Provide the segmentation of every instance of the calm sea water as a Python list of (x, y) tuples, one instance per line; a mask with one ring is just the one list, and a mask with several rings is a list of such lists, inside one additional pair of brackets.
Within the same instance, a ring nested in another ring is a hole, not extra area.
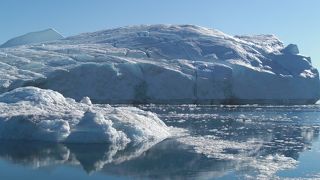
[(137, 147), (122, 149), (105, 144), (92, 144), (88, 145), (72, 144), (55, 144), (36, 142), (13, 142), (4, 141), (0, 143), (0, 179), (29, 179), (36, 180), (50, 179), (54, 180), (71, 178), (79, 180), (86, 179), (213, 179), (287, 179), (311, 178), (320, 179), (320, 143), (319, 139), (320, 121), (320, 105), (306, 106), (199, 106), (191, 105), (169, 106), (149, 105), (139, 107), (156, 113), (169, 126), (185, 129), (183, 133), (179, 133), (174, 137), (157, 144), (149, 143), (142, 144)]

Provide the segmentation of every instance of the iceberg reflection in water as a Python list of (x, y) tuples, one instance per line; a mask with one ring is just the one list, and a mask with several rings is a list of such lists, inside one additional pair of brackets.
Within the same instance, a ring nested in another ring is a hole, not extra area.
[[(215, 178), (228, 179), (232, 178), (249, 179), (263, 179), (291, 177), (319, 177), (320, 168), (319, 168), (320, 147), (318, 139), (319, 135), (320, 110), (318, 106), (214, 106), (169, 106), (150, 105), (139, 107), (154, 112), (169, 126), (182, 128), (189, 131), (161, 142), (147, 142), (122, 148), (106, 144), (55, 144), (35, 142), (2, 141), (0, 145), (0, 176), (19, 178), (10, 172), (10, 168), (17, 168), (17, 163), (19, 168), (15, 170), (17, 174), (23, 172), (25, 178), (34, 178), (39, 177), (40, 173), (47, 172), (45, 177), (54, 179), (60, 177), (68, 178), (73, 177), (77, 174), (81, 174), (81, 179), (100, 179), (104, 178), (135, 179), (210, 179)], [(311, 163), (314, 168), (309, 168)]]

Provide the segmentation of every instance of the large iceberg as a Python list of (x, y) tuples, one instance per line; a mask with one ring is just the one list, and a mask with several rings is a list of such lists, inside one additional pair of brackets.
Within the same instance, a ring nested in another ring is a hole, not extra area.
[(67, 97), (73, 98), (78, 101), (87, 96), (95, 103), (160, 103), (177, 104), (188, 103), (215, 104), (219, 103), (230, 104), (262, 103), (269, 104), (313, 104), (320, 98), (320, 84), (318, 70), (312, 66), (310, 58), (299, 54), (299, 50), (297, 45), (292, 44), (285, 47), (283, 43), (273, 35), (231, 36), (215, 30), (192, 25), (140, 25), (100, 31), (91, 33), (86, 33), (46, 43), (32, 44), (0, 49), (0, 94), (22, 86), (33, 86), (57, 91)]
[(68, 143), (107, 143), (121, 147), (125, 147), (129, 144), (137, 144), (151, 141), (158, 142), (170, 136), (170, 128), (165, 125), (156, 115), (150, 112), (143, 111), (133, 107), (122, 107), (114, 108), (108, 105), (93, 105), (87, 97), (82, 102), (77, 102), (70, 98), (65, 98), (60, 93), (50, 90), (45, 90), (34, 87), (22, 87), (0, 95), (0, 139), (15, 140), (33, 140)]

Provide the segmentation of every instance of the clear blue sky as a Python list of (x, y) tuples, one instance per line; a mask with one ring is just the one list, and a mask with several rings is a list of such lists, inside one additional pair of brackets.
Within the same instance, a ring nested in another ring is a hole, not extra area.
[(311, 56), (315, 65), (320, 68), (320, 0), (0, 0), (0, 44), (11, 38), (25, 33), (52, 27), (56, 29), (65, 36), (74, 35), (83, 32), (89, 32), (109, 28), (137, 24), (157, 24), (161, 23), (170, 24), (194, 24), (212, 28), (215, 28), (230, 34), (260, 34), (264, 33), (277, 35), (285, 44), (292, 43), (298, 44), (302, 53)]

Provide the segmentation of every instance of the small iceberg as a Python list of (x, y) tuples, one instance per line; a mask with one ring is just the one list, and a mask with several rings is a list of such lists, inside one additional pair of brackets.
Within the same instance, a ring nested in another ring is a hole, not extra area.
[(31, 140), (70, 143), (108, 143), (120, 146), (125, 146), (129, 143), (134, 144), (150, 141), (155, 142), (159, 142), (170, 136), (170, 130), (154, 113), (143, 111), (134, 107), (119, 107), (115, 108), (108, 105), (98, 105), (92, 104), (89, 98), (84, 98), (80, 103), (70, 98), (66, 98), (58, 92), (31, 87), (22, 87), (0, 95), (0, 139), (13, 140)]

